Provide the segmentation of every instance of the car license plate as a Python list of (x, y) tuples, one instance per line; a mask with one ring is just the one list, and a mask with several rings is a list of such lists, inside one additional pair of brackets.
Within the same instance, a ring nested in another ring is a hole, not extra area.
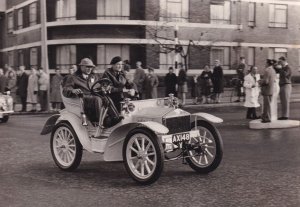
[(167, 135), (162, 136), (162, 142), (170, 144), (173, 143), (171, 144), (179, 145), (181, 149), (183, 141), (184, 142), (188, 142), (193, 138), (199, 137), (200, 135), (198, 130), (194, 130), (194, 131), (185, 132), (173, 134)]

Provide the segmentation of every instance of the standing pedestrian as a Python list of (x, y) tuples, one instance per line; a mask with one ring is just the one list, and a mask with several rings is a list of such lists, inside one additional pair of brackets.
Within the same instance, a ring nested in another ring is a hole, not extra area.
[(133, 82), (134, 82), (138, 90), (139, 98), (140, 99), (142, 99), (143, 89), (144, 83), (146, 76), (144, 69), (142, 67), (142, 63), (139, 61), (137, 61), (136, 64), (136, 70), (135, 70)]
[(205, 65), (204, 70), (199, 77), (200, 87), (201, 89), (202, 103), (204, 103), (208, 104), (209, 102), (209, 97), (211, 94), (211, 89), (213, 85), (212, 82), (212, 73), (210, 68), (209, 65)]
[(277, 120), (286, 120), (289, 118), (290, 108), (290, 99), (292, 88), (292, 84), (291, 80), (292, 76), (292, 71), (285, 57), (284, 58), (283, 56), (279, 58), (280, 64), (281, 62), (282, 67), (283, 68), (279, 69), (279, 78), (280, 94), (281, 108), (281, 112), (282, 116)]
[(8, 75), (8, 82), (7, 87), (10, 92), (10, 94), (14, 101), (13, 102), (13, 107), (15, 111), (15, 106), (17, 99), (16, 93), (17, 89), (17, 79), (16, 74), (14, 70), (10, 70), (12, 71), (9, 71), (7, 75)]
[(256, 66), (252, 66), (250, 69), (249, 74), (245, 76), (243, 85), (245, 88), (245, 101), (244, 106), (247, 107), (247, 111), (246, 118), (249, 119), (256, 119), (260, 118), (256, 115), (256, 108), (260, 106), (258, 99), (260, 91), (259, 85), (258, 83), (260, 79), (260, 75), (258, 74), (257, 73), (257, 68)]
[(4, 72), (2, 68), (0, 68), (0, 93), (4, 93), (6, 91), (7, 87), (7, 82), (8, 82), (7, 78), (4, 74)]
[(27, 96), (28, 80), (28, 76), (25, 71), (25, 66), (20, 66), (19, 69), (19, 76), (17, 78), (17, 95), (20, 97), (22, 106), (21, 112), (26, 112), (27, 100)]
[(168, 97), (170, 93), (171, 94), (174, 94), (174, 96), (177, 96), (176, 90), (177, 80), (176, 73), (175, 75), (173, 67), (169, 67), (169, 71), (166, 75), (164, 79), (165, 87), (165, 96)]
[(184, 69), (182, 67), (179, 72), (177, 81), (178, 85), (178, 95), (181, 99), (182, 101), (182, 105), (185, 105), (186, 103), (186, 93), (188, 92), (187, 81), (187, 75)]
[(234, 102), (240, 102), (242, 97), (244, 97), (244, 89), (243, 87), (244, 77), (247, 72), (246, 71), (247, 66), (246, 65), (245, 61), (245, 57), (240, 57), (240, 62), (236, 70), (238, 80), (239, 80), (236, 86), (237, 94), (238, 99)]
[(225, 92), (224, 91), (224, 86), (223, 73), (223, 69), (220, 64), (220, 62), (219, 60), (215, 60), (215, 67), (213, 69), (212, 77), (213, 87), (213, 91), (215, 95), (215, 103), (220, 103), (220, 99), (221, 93)]
[(145, 98), (148, 99), (152, 99), (157, 98), (157, 88), (159, 84), (158, 78), (156, 74), (154, 74), (154, 69), (150, 67), (149, 66), (148, 73), (146, 76), (145, 83)]
[(32, 67), (31, 69), (31, 73), (28, 78), (27, 96), (27, 103), (31, 104), (32, 105), (32, 109), (31, 112), (36, 112), (37, 99), (38, 89), (38, 80), (37, 71), (36, 69)]
[(40, 68), (39, 70), (38, 77), (39, 75), (38, 84), (39, 88), (38, 93), (39, 101), (41, 108), (40, 112), (42, 112), (46, 111), (48, 107), (47, 108), (48, 102), (48, 93), (49, 81), (49, 77), (47, 73), (42, 69), (44, 68)]
[(61, 96), (60, 88), (63, 78), (63, 76), (62, 76), (59, 68), (58, 67), (55, 71), (56, 73), (52, 78), (51, 82), (50, 93), (50, 100), (52, 104), (52, 108), (54, 111), (62, 109), (61, 108), (62, 99)]
[(273, 67), (274, 61), (275, 60), (267, 59), (266, 62), (266, 67), (263, 74), (263, 78), (259, 81), (259, 83), (261, 87), (261, 93), (263, 97), (263, 104), (262, 119), (262, 123), (266, 123), (271, 122), (271, 107), (272, 97), (275, 89), (276, 73)]

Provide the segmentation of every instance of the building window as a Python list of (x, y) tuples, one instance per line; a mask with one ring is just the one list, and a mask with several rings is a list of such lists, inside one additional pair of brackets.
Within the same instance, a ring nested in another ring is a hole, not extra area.
[(36, 48), (30, 48), (30, 66), (38, 66), (38, 49)]
[(18, 17), (17, 26), (18, 29), (22, 29), (23, 27), (23, 9), (19, 9), (17, 13)]
[(189, 16), (189, 0), (160, 0), (160, 20), (163, 21), (183, 22), (188, 22)]
[(7, 27), (8, 33), (12, 33), (14, 29), (14, 23), (13, 16), (13, 12), (9, 12), (11, 13), (8, 13), (7, 18), (8, 18), (7, 23), (8, 26)]
[(23, 50), (18, 50), (18, 66), (20, 66), (24, 65), (24, 54)]
[(210, 22), (213, 24), (230, 24), (230, 2), (228, 1), (221, 2), (219, 1), (215, 1), (217, 2), (212, 2), (210, 6)]
[(57, 46), (56, 49), (56, 67), (60, 68), (61, 69), (69, 69), (71, 65), (72, 65), (76, 64), (76, 45), (63, 45), (61, 46)]
[(254, 66), (255, 64), (255, 47), (249, 47), (248, 49), (248, 53), (247, 64), (250, 66)]
[(125, 19), (123, 20), (129, 19), (130, 15), (130, 0), (97, 0), (97, 19), (118, 19), (116, 20)]
[(255, 26), (256, 22), (256, 3), (254, 2), (249, 2), (248, 13), (248, 26), (253, 27)]
[(270, 4), (269, 7), (269, 27), (274, 27), (287, 28), (287, 5)]
[(14, 66), (14, 51), (10, 51), (7, 53), (8, 57), (8, 65), (10, 66)]
[(74, 20), (76, 19), (76, 0), (57, 0), (56, 3), (56, 19), (57, 21)]
[(123, 60), (129, 60), (130, 47), (127, 45), (98, 45), (97, 48), (97, 68), (100, 69), (105, 69), (109, 67), (110, 66), (110, 62), (113, 57), (118, 56), (122, 57)]
[(36, 3), (32, 3), (31, 5), (30, 3), (29, 10), (29, 25), (32, 26), (37, 24), (37, 5)]
[(223, 68), (224, 69), (230, 69), (230, 48), (228, 47), (212, 47), (211, 52), (210, 60), (211, 64), (212, 67), (214, 65), (214, 60), (219, 60), (221, 65)]
[(283, 56), (287, 58), (287, 54), (288, 52), (286, 48), (269, 48), (268, 54), (268, 58), (270, 59), (274, 59), (277, 60), (281, 57)]
[[(174, 51), (167, 53), (160, 53), (160, 64), (159, 68), (161, 69), (165, 69), (165, 70), (169, 68), (170, 67), (176, 68), (175, 67), (175, 57), (176, 55)], [(179, 57), (178, 63), (182, 63), (184, 66), (184, 58), (180, 55), (178, 55)], [(183, 46), (183, 50), (186, 51), (187, 51), (187, 46)]]

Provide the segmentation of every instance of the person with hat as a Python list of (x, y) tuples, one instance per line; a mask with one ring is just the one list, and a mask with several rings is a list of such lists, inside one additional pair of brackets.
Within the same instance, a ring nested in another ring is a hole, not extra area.
[(275, 86), (276, 73), (273, 67), (275, 61), (270, 59), (267, 59), (266, 62), (266, 67), (264, 70), (263, 77), (260, 81), (259, 79), (259, 84), (261, 87), (261, 93), (263, 97), (263, 107), (262, 114), (261, 119), (262, 117), (262, 123), (266, 123), (271, 122), (271, 107), (272, 97), (274, 92)]
[(279, 61), (282, 67), (278, 70), (279, 74), (279, 78), (280, 94), (281, 108), (281, 112), (282, 116), (277, 119), (279, 120), (286, 120), (289, 118), (290, 104), (290, 99), (292, 88), (291, 80), (292, 76), (292, 71), (287, 62), (286, 58), (283, 56), (279, 58)]
[(98, 122), (99, 116), (98, 118), (99, 112), (102, 106), (102, 100), (95, 96), (91, 95), (90, 91), (88, 87), (89, 82), (88, 81), (92, 84), (101, 79), (101, 76), (93, 71), (95, 67), (91, 59), (87, 58), (83, 58), (80, 63), (78, 70), (74, 74), (67, 76), (65, 82), (64, 80), (62, 84), (63, 90), (62, 92), (64, 97), (71, 98), (75, 98), (83, 95), (84, 108), (84, 112), (91, 122)]
[(127, 79), (125, 74), (123, 70), (123, 62), (121, 57), (117, 56), (113, 58), (112, 59), (110, 63), (111, 67), (106, 70), (103, 75), (103, 78), (107, 78), (108, 79), (112, 82), (112, 86), (109, 95), (118, 111), (119, 113), (121, 110), (121, 101), (123, 101), (124, 97), (124, 93), (127, 93), (131, 95), (134, 95), (135, 91), (134, 89), (126, 87), (126, 86), (130, 85), (130, 81)]
[(156, 74), (154, 74), (154, 69), (151, 67), (149, 67), (148, 70), (148, 74), (146, 75), (145, 84), (144, 89), (145, 87), (145, 98), (148, 99), (152, 99), (157, 98), (157, 88), (159, 84), (158, 78)]

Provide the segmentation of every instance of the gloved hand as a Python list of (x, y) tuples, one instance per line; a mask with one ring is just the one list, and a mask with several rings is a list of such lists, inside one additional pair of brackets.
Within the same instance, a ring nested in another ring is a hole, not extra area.
[(72, 89), (72, 93), (76, 95), (84, 94), (83, 93), (81, 89), (80, 89)]

